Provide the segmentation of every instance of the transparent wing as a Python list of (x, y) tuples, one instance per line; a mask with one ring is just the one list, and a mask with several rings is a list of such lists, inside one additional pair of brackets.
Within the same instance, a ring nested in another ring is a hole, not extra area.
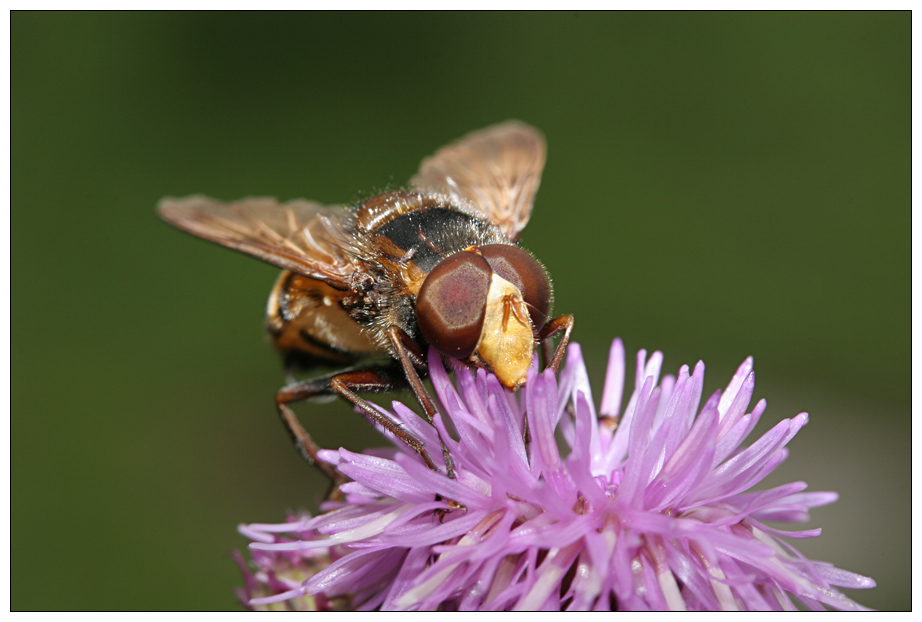
[(434, 190), (467, 200), (476, 209), (501, 228), (510, 240), (515, 241), (528, 221), (545, 162), (546, 150), (543, 135), (534, 128), (518, 121), (509, 121), (474, 132), (443, 148), (422, 162), (418, 174), (409, 181), (413, 186), (426, 190)]
[(305, 200), (294, 200), (281, 204), (272, 198), (249, 198), (231, 203), (223, 203), (201, 195), (182, 198), (163, 198), (158, 205), (158, 213), (167, 222), (187, 232), (220, 245), (235, 249), (285, 269), (341, 287), (356, 269), (347, 231), (351, 220), (351, 212), (342, 207), (329, 207)]

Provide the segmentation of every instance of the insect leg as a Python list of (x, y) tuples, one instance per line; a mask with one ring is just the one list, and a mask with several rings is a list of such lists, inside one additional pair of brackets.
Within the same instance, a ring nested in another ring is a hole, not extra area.
[(400, 425), (373, 408), (369, 403), (357, 395), (354, 391), (381, 392), (391, 391), (396, 388), (405, 386), (403, 379), (396, 380), (389, 374), (383, 376), (379, 370), (365, 370), (338, 374), (331, 381), (332, 390), (362, 410), (366, 415), (389, 431), (420, 455), (428, 467), (435, 471), (439, 470), (432, 461), (422, 442)]
[(297, 394), (298, 385), (290, 385), (280, 389), (276, 396), (277, 408), (281, 419), (294, 443), (297, 450), (309, 463), (317, 467), (330, 481), (334, 490), (343, 480), (343, 476), (337, 472), (332, 466), (319, 460), (317, 456), (319, 448), (310, 435), (297, 419), (294, 413), (286, 404), (303, 399)]
[(283, 387), (276, 395), (277, 406), (281, 418), (298, 450), (310, 463), (315, 465), (335, 484), (341, 482), (343, 477), (331, 466), (317, 459), (319, 448), (288, 406), (290, 403), (316, 396), (338, 394), (362, 410), (365, 415), (385, 428), (418, 453), (432, 470), (437, 470), (421, 442), (405, 429), (369, 405), (369, 403), (357, 395), (355, 391), (368, 392), (387, 392), (406, 386), (406, 380), (388, 368), (377, 368), (365, 370), (350, 370), (316, 378)]
[(425, 369), (425, 359), (417, 344), (410, 339), (403, 330), (393, 325), (387, 329), (387, 334), (396, 351), (406, 378), (414, 392), (418, 401), (424, 410), (424, 418), (431, 424), (434, 416), (438, 411), (430, 396), (423, 385), (416, 368)]
[[(551, 369), (557, 372), (568, 344), (573, 327), (574, 321), (574, 315), (567, 314), (557, 317), (546, 324), (540, 332), (537, 339), (543, 344), (553, 336), (562, 330), (563, 335), (554, 353), (546, 367)], [(549, 350), (545, 348), (545, 353)]]
[[(425, 369), (423, 355), (416, 343), (398, 326), (392, 325), (387, 330), (388, 336), (395, 349), (407, 380), (417, 399), (424, 411), (424, 415), (428, 423), (432, 424), (434, 418), (438, 411), (431, 397), (423, 384), (417, 371), (417, 367)], [(438, 435), (446, 465), (446, 471), (449, 478), (455, 479), (454, 462), (440, 435)]]

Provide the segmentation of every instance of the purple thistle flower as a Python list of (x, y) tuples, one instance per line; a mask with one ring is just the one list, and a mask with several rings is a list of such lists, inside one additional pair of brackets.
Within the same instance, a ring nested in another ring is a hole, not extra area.
[(323, 513), (282, 524), (245, 526), (257, 571), (248, 576), (243, 596), (252, 608), (286, 601), (297, 607), (326, 608), (436, 610), (767, 610), (806, 608), (862, 609), (834, 587), (871, 588), (874, 580), (808, 559), (781, 538), (818, 537), (820, 530), (782, 531), (764, 522), (806, 522), (809, 509), (836, 501), (835, 492), (807, 493), (801, 481), (759, 492), (750, 491), (787, 457), (786, 445), (807, 421), (806, 412), (782, 421), (747, 448), (740, 446), (766, 409), (764, 399), (747, 412), (755, 384), (751, 358), (742, 364), (724, 392), (714, 393), (699, 410), (705, 365), (659, 379), (662, 355), (638, 353), (634, 390), (621, 413), (625, 371), (623, 345), (613, 342), (600, 409), (596, 413), (579, 345), (571, 344), (561, 378), (534, 365), (524, 388), (513, 396), (491, 374), (454, 362), (454, 385), (433, 350), (429, 368), (442, 413), (450, 422), (436, 418), (435, 429), (398, 401), (386, 413), (423, 440), (434, 460), (441, 461), (440, 435), (455, 460), (456, 480), (426, 468), (416, 453), (392, 439), (397, 447), (358, 454), (344, 449), (323, 452), (323, 457), (352, 480), (341, 487), (346, 499), (322, 505)]

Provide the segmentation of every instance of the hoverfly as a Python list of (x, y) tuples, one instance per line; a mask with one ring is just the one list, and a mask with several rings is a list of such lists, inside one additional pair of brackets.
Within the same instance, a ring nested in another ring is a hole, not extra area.
[[(266, 327), (288, 370), (323, 365), (342, 366), (341, 371), (284, 386), (276, 395), (277, 409), (299, 451), (335, 482), (337, 477), (332, 467), (317, 459), (318, 447), (288, 405), (301, 399), (339, 394), (420, 454), (430, 468), (438, 470), (419, 440), (369, 405), (358, 393), (377, 393), (410, 386), (430, 423), (438, 410), (421, 381), (427, 373), (425, 353), (429, 344), (441, 354), (490, 371), (512, 392), (523, 384), (537, 344), (542, 344), (548, 367), (557, 372), (575, 322), (571, 314), (550, 319), (553, 295), (551, 281), (543, 265), (515, 244), (530, 215), (545, 160), (545, 142), (536, 128), (511, 120), (470, 134), (425, 159), (407, 189), (380, 194), (351, 207), (326, 206), (300, 199), (281, 204), (270, 198), (250, 198), (227, 204), (202, 196), (163, 199), (158, 206), (159, 215), (170, 224), (199, 237), (245, 253), (284, 269), (269, 296)], [(551, 337), (562, 331), (561, 341), (551, 355)], [(451, 459), (445, 450), (446, 470), (453, 477)]]

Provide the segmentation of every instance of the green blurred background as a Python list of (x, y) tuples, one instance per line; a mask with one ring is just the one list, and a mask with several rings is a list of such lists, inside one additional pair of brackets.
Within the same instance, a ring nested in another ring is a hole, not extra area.
[[(707, 393), (723, 386), (746, 355), (756, 357), (756, 398), (767, 398), (766, 425), (808, 410), (812, 422), (799, 434), (773, 483), (804, 479), (813, 490), (838, 490), (841, 501), (812, 513), (824, 536), (796, 544), (808, 555), (875, 578), (879, 588), (850, 594), (868, 607), (910, 609), (910, 294), (911, 30), (909, 13), (331, 13), (15, 13), (11, 16), (12, 286), (19, 302), (12, 309), (11, 601), (13, 609), (217, 609), (238, 607), (231, 590), (242, 582), (227, 552), (245, 547), (237, 523), (281, 521), (289, 509), (315, 508), (323, 483), (295, 454), (274, 413), (273, 396), (284, 375), (260, 328), (265, 301), (276, 269), (178, 233), (154, 217), (158, 198), (199, 192), (226, 199), (259, 194), (340, 203), (408, 180), (422, 157), (471, 130), (510, 118), (523, 119), (545, 131), (550, 155), (532, 220), (522, 240), (554, 274), (558, 311), (572, 313), (599, 398), (610, 339), (621, 336), (628, 351), (662, 349), (667, 370), (705, 360)], [(382, 444), (361, 418), (339, 403), (313, 408), (308, 423), (324, 445), (356, 448)]]

